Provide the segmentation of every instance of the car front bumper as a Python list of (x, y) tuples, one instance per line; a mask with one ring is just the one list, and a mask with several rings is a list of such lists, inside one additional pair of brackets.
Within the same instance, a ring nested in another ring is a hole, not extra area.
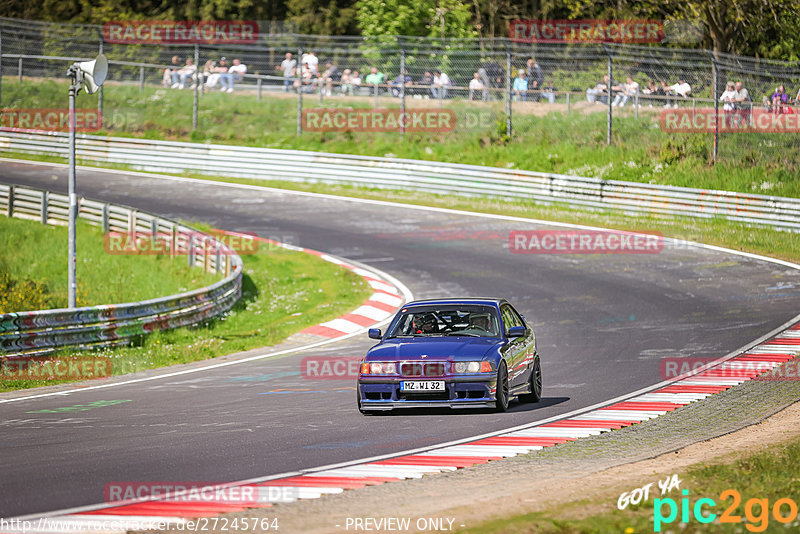
[(399, 408), (434, 408), (439, 407), (462, 408), (480, 408), (495, 407), (495, 397), (496, 375), (492, 374), (424, 378), (426, 380), (443, 380), (445, 384), (445, 392), (406, 392), (400, 389), (401, 382), (410, 380), (408, 378), (360, 377), (358, 381), (358, 393), (362, 409), (367, 410), (389, 410)]

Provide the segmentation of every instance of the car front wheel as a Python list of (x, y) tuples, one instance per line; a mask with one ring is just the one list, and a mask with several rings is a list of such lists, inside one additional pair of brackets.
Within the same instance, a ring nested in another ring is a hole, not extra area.
[(495, 412), (503, 412), (507, 411), (509, 404), (509, 395), (508, 374), (506, 365), (504, 361), (501, 361), (498, 369), (496, 391)]

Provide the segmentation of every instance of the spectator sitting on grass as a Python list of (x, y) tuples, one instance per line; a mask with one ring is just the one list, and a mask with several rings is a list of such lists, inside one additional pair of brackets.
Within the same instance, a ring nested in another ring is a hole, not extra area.
[(639, 91), (639, 84), (633, 80), (629, 75), (622, 87), (622, 91), (615, 96), (612, 106), (617, 106), (624, 107), (628, 100), (635, 97)]
[(338, 83), (341, 79), (341, 73), (337, 67), (329, 60), (326, 64), (326, 69), (323, 73), (320, 79), (320, 90), (323, 95), (331, 96), (332, 94), (333, 83)]
[(212, 88), (216, 86), (219, 82), (220, 74), (214, 70), (216, 67), (216, 62), (209, 60), (205, 64), (203, 70), (205, 81), (205, 88)]
[(177, 55), (172, 57), (171, 62), (171, 66), (163, 70), (162, 86), (169, 87), (174, 84), (173, 80), (173, 76), (180, 68), (180, 59)]
[(687, 99), (691, 93), (691, 87), (683, 78), (679, 78), (677, 83), (667, 87), (663, 81), (661, 81), (662, 88), (667, 96), (667, 100), (664, 106), (665, 108), (670, 107), (670, 102), (673, 102), (673, 108), (678, 109), (678, 96)]
[(195, 75), (196, 71), (196, 67), (191, 58), (187, 58), (186, 61), (185, 66), (172, 73), (172, 79), (173, 83), (171, 87), (174, 89), (184, 89), (186, 82), (186, 80)]
[(586, 91), (587, 100), (592, 103), (602, 102), (606, 103), (607, 102), (609, 87), (609, 79), (608, 75), (604, 75), (602, 81)]
[(398, 75), (392, 82), (390, 82), (391, 93), (393, 97), (401, 97), (403, 92), (403, 86), (408, 87), (413, 84), (412, 78), (408, 73), (407, 68), (402, 75)]
[(529, 84), (528, 86), (527, 74), (524, 69), (519, 69), (518, 74), (513, 83), (512, 90), (513, 97), (515, 101), (526, 101)]
[[(663, 89), (658, 85), (652, 79), (648, 82), (648, 86), (643, 89), (642, 92), (645, 96), (646, 95), (653, 97), (657, 97), (664, 96)], [(651, 101), (648, 105), (648, 107), (653, 107), (652, 100), (654, 99), (650, 99)]]
[(547, 99), (550, 104), (553, 104), (555, 101), (555, 93), (557, 92), (557, 88), (553, 86), (553, 81), (548, 79), (542, 87), (541, 97)]
[(317, 77), (307, 64), (302, 65), (301, 80), (295, 80), (294, 85), (295, 89), (298, 90), (302, 87), (302, 92), (307, 93), (313, 93), (315, 84)]
[(354, 70), (351, 75), (350, 82), (352, 86), (353, 94), (357, 94), (362, 84), (362, 78), (358, 70)]
[(488, 98), (488, 93), (485, 89), (485, 85), (481, 78), (481, 75), (477, 72), (475, 72), (472, 79), (469, 84), (469, 100), (475, 100), (477, 90), (482, 92), (482, 100), (487, 102)]
[[(429, 88), (433, 85), (433, 77), (430, 71), (425, 71), (424, 74), (417, 83), (417, 85), (422, 87)], [(415, 91), (415, 95), (420, 98), (425, 94), (425, 98), (428, 98), (427, 93), (427, 89), (419, 89)]]
[(447, 98), (447, 89), (451, 84), (449, 77), (444, 73), (437, 69), (434, 72), (433, 82), (431, 90), (433, 98), (438, 99), (443, 99)]
[(210, 75), (206, 84), (206, 88), (214, 88), (218, 82), (220, 84), (222, 91), (226, 91), (227, 87), (229, 84), (229, 76), (222, 77), (228, 73), (228, 67), (226, 58), (222, 57), (219, 62), (212, 66)]
[(288, 92), (290, 86), (293, 86), (293, 79), (296, 75), (297, 60), (293, 59), (292, 53), (286, 53), (285, 58), (279, 66), (276, 66), (276, 70), (281, 71), (284, 79), (283, 82), (284, 91)]

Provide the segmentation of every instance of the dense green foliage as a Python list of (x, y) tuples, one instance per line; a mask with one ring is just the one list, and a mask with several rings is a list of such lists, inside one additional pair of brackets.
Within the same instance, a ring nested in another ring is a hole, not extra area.
[(243, 19), (286, 21), (296, 32), (326, 35), (382, 35), (393, 33), (419, 36), (494, 37), (507, 35), (509, 19), (657, 19), (669, 24), (687, 23), (699, 26), (699, 40), (675, 44), (753, 56), (790, 60), (800, 60), (800, 41), (796, 29), (800, 24), (800, 10), (794, 0), (723, 0), (712, 2), (697, 0), (666, 2), (659, 0), (619, 0), (615, 2), (596, 2), (592, 0), (525, 1), (501, 0), (281, 0), (274, 1), (254, 0), (45, 0), (38, 2), (23, 0), (0, 0), (0, 14), (10, 17), (67, 22), (102, 23), (108, 20), (143, 19)]

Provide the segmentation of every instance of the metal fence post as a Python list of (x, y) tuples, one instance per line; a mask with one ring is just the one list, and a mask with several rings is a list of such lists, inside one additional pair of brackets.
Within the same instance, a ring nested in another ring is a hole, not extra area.
[(48, 218), (49, 212), (49, 191), (43, 191), (42, 194), (40, 213), (41, 219), (41, 224), (47, 225), (49, 217)]
[(189, 267), (193, 267), (195, 262), (194, 253), (194, 235), (190, 232), (189, 234), (187, 246), (188, 247), (187, 251), (188, 265)]
[(568, 92), (566, 94), (566, 114), (569, 115), (570, 113), (570, 108), (571, 104), (570, 102), (571, 94), (572, 93)]
[(717, 97), (718, 92), (719, 70), (719, 66), (712, 51), (708, 51), (712, 65), (712, 75), (713, 83), (712, 81), (713, 92), (712, 97), (714, 101), (715, 117), (715, 126), (713, 138), (712, 156), (714, 164), (717, 162), (719, 141), (719, 100)]
[(296, 68), (296, 77), (298, 85), (297, 89), (298, 93), (297, 104), (297, 118), (296, 133), (299, 137), (303, 133), (302, 123), (303, 99), (302, 96), (303, 89), (302, 82), (302, 46), (298, 44), (298, 52)]
[(108, 233), (110, 228), (109, 219), (109, 206), (107, 203), (102, 205), (101, 212), (101, 216), (102, 232), (104, 235)]
[(145, 76), (145, 70), (143, 66), (140, 69), (139, 88), (139, 92), (142, 93), (144, 88)]
[(504, 44), (506, 48), (506, 70), (504, 95), (506, 119), (506, 135), (510, 138), (513, 132), (512, 116), (511, 81), (511, 51), (508, 42), (504, 40)]
[(196, 77), (194, 94), (193, 99), (192, 126), (192, 132), (196, 131), (198, 127), (199, 99), (199, 92), (202, 81), (201, 66), (200, 68), (199, 44), (195, 44), (194, 49), (194, 60), (196, 68)]
[(608, 63), (607, 72), (608, 76), (607, 97), (607, 145), (611, 144), (613, 126), (612, 97), (613, 73), (613, 65), (612, 56), (608, 48), (605, 43), (601, 43), (604, 51), (605, 51), (608, 57)]
[(262, 96), (262, 79), (260, 76), (257, 80), (257, 102), (261, 102)]
[(406, 55), (404, 46), (401, 38), (399, 35), (397, 39), (401, 49), (400, 73), (402, 82), (400, 87), (401, 105), (401, 133), (405, 135), (406, 109), (405, 75), (406, 67)]
[(10, 184), (8, 191), (7, 215), (8, 218), (12, 218), (14, 211), (14, 190), (15, 186)]
[(18, 79), (19, 83), (22, 83), (23, 75), (23, 59), (21, 56), (18, 60)]
[[(98, 114), (102, 122), (104, 106), (104, 89), (103, 85), (100, 85), (98, 93)], [(104, 54), (104, 39), (102, 34), (102, 30), (98, 30), (99, 34), (99, 53), (100, 55)]]

